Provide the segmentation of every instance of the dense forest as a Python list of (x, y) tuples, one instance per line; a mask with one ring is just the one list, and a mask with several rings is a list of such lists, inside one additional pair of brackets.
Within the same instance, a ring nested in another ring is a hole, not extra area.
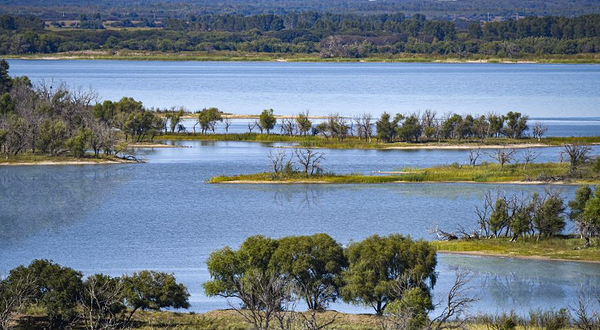
[(181, 18), (188, 14), (217, 14), (224, 13), (248, 15), (273, 13), (278, 14), (309, 10), (324, 12), (369, 14), (399, 12), (412, 13), (422, 13), (435, 18), (452, 19), (458, 17), (466, 17), (474, 20), (487, 19), (489, 14), (493, 17), (535, 16), (556, 15), (573, 16), (600, 12), (600, 2), (593, 0), (478, 0), (444, 1), (432, 0), (388, 0), (384, 1), (348, 0), (287, 0), (283, 1), (263, 0), (254, 1), (242, 0), (225, 0), (221, 1), (201, 0), (138, 0), (134, 1), (116, 0), (8, 0), (0, 2), (0, 12), (20, 15), (31, 14), (46, 20), (69, 19), (77, 19), (80, 14), (93, 14), (97, 12), (111, 20), (127, 17), (132, 18), (159, 18), (176, 17)]
[[(0, 16), (0, 54), (25, 54), (96, 50), (124, 50), (167, 53), (195, 51), (200, 52), (229, 51), (247, 53), (319, 54), (323, 58), (341, 57), (353, 58), (404, 53), (464, 57), (476, 55), (515, 58), (528, 55), (565, 54), (587, 54), (600, 52), (600, 15), (594, 14), (571, 18), (561, 17), (529, 17), (521, 19), (486, 23), (459, 21), (429, 20), (422, 14), (407, 16), (401, 13), (372, 15), (334, 14), (311, 12), (301, 12), (278, 15), (268, 14), (247, 16), (226, 14), (190, 16), (185, 19), (170, 18), (162, 21), (142, 20), (135, 21), (127, 19), (108, 23), (98, 14), (91, 16), (82, 15), (74, 28), (66, 28), (55, 22), (55, 28), (45, 27), (43, 21), (34, 17)], [(137, 27), (132, 29), (117, 29), (113, 27)]]

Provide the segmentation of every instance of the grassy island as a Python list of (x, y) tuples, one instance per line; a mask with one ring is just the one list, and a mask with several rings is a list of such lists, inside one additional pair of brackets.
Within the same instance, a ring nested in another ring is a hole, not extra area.
[(485, 164), (472, 166), (450, 165), (419, 169), (407, 169), (382, 175), (348, 174), (339, 174), (327, 173), (307, 176), (303, 173), (296, 172), (284, 175), (276, 175), (270, 172), (232, 176), (217, 176), (210, 179), (209, 183), (301, 183), (340, 184), (345, 183), (350, 184), (363, 183), (367, 184), (380, 183), (413, 182), (462, 182), (485, 183), (527, 183), (536, 184), (549, 183), (582, 184), (600, 184), (600, 174), (590, 165), (580, 168), (577, 177), (569, 176), (570, 169), (567, 163), (534, 163), (532, 164), (507, 164), (503, 166), (496, 164)]
[(478, 255), (516, 257), (536, 259), (547, 259), (600, 262), (600, 245), (596, 244), (586, 248), (582, 248), (585, 244), (585, 240), (578, 238), (548, 238), (537, 241), (535, 238), (521, 238), (511, 243), (510, 238), (491, 238), (489, 239), (465, 239), (445, 241), (436, 241), (432, 242), (439, 252), (446, 253), (456, 253)]

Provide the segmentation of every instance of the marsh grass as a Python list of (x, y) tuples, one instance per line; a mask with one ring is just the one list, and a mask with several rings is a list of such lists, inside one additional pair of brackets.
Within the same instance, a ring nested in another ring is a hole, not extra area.
[(540, 239), (538, 242), (535, 238), (520, 238), (513, 242), (508, 238), (499, 238), (443, 241), (433, 241), (432, 243), (439, 251), (456, 252), (472, 252), (484, 254), (527, 257), (539, 257), (553, 259), (562, 259), (580, 261), (600, 261), (600, 243), (597, 239), (592, 242), (592, 246), (588, 248), (583, 248), (585, 244), (585, 240), (580, 238), (564, 237)]
[(371, 184), (378, 183), (409, 182), (465, 182), (488, 183), (526, 182), (539, 183), (550, 183), (555, 181), (567, 183), (600, 183), (600, 174), (593, 170), (590, 165), (580, 168), (577, 179), (569, 177), (569, 166), (564, 163), (534, 163), (529, 165), (519, 164), (510, 164), (502, 166), (495, 164), (487, 164), (471, 166), (457, 164), (420, 169), (407, 168), (396, 174), (376, 175), (354, 174), (343, 174), (327, 173), (320, 175), (307, 176), (301, 173), (296, 173), (288, 175), (275, 175), (271, 172), (230, 176), (218, 176), (210, 179), (210, 183), (242, 182), (247, 183), (257, 182), (262, 183), (348, 183), (367, 183)]

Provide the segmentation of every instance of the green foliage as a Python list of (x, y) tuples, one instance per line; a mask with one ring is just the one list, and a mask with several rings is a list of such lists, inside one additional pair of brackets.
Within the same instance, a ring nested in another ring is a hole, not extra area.
[(489, 222), (490, 226), (490, 230), (494, 233), (494, 236), (498, 236), (501, 229), (505, 227), (509, 219), (508, 214), (508, 210), (506, 200), (502, 198), (498, 198), (496, 201), (495, 206), (490, 216)]
[(34, 284), (34, 294), (33, 298), (37, 304), (45, 309), (52, 327), (57, 329), (67, 327), (77, 316), (76, 306), (81, 294), (83, 285), (81, 272), (76, 271), (71, 268), (63, 267), (48, 260), (34, 260), (28, 267), (20, 266), (10, 271), (9, 279), (13, 282), (19, 279), (30, 278), (35, 279)]
[(205, 108), (199, 113), (198, 118), (198, 122), (201, 128), (202, 135), (204, 134), (209, 130), (215, 133), (215, 127), (217, 123), (223, 121), (222, 113), (216, 108), (212, 107), (210, 108)]
[(342, 246), (326, 234), (316, 234), (311, 236), (293, 236), (280, 239), (277, 249), (272, 257), (271, 263), (281, 273), (290, 278), (296, 285), (302, 297), (307, 303), (309, 309), (318, 310), (324, 310), (329, 302), (333, 301), (337, 298), (339, 289), (342, 284), (341, 274), (347, 263)]
[(259, 119), (259, 123), (261, 130), (266, 130), (266, 133), (269, 134), (271, 130), (275, 127), (276, 123), (276, 118), (273, 113), (275, 111), (272, 109), (264, 109), (260, 115)]
[(36, 142), (39, 149), (44, 153), (49, 153), (50, 155), (54, 155), (61, 148), (65, 142), (67, 135), (67, 128), (65, 124), (62, 120), (58, 119), (53, 121), (51, 119), (47, 119), (40, 125), (38, 138)]
[(533, 219), (534, 228), (539, 232), (540, 235), (548, 237), (555, 236), (562, 232), (566, 224), (564, 217), (565, 208), (564, 201), (558, 194), (550, 194), (541, 204)]
[(518, 112), (514, 112), (510, 111), (512, 112), (508, 112), (504, 118), (507, 125), (505, 134), (509, 137), (514, 139), (521, 138), (524, 132), (528, 129), (527, 122), (529, 118), (528, 116), (523, 116)]
[(376, 129), (378, 137), (381, 141), (388, 143), (394, 141), (395, 137), (397, 133), (397, 127), (399, 123), (402, 118), (398, 113), (392, 121), (391, 116), (388, 112), (384, 112), (376, 123)]
[(124, 287), (123, 294), (131, 311), (131, 315), (139, 309), (144, 310), (159, 310), (162, 308), (188, 308), (189, 304), (188, 300), (189, 294), (185, 286), (176, 282), (175, 277), (171, 274), (145, 270), (131, 275), (126, 275), (122, 277)]
[(312, 127), (312, 123), (308, 117), (308, 110), (307, 112), (298, 114), (296, 118), (296, 123), (298, 128), (299, 134), (305, 136), (311, 131)]
[[(0, 95), (3, 95), (11, 90), (12, 84), (12, 80), (8, 72), (9, 70), (9, 65), (7, 61), (3, 59), (1, 60), (0, 61)], [(0, 113), (2, 113), (5, 111), (1, 111)], [(0, 106), (0, 110), (2, 109)]]
[(13, 113), (15, 109), (15, 105), (11, 98), (10, 94), (8, 93), (4, 93), (0, 98), (0, 115), (8, 115)]
[[(412, 288), (417, 288), (429, 298), (436, 279), (435, 267), (437, 262), (435, 248), (424, 241), (414, 241), (409, 237), (405, 237), (401, 235), (391, 235), (384, 237), (374, 235), (360, 242), (349, 244), (347, 252), (349, 266), (348, 270), (343, 274), (346, 285), (342, 288), (342, 296), (345, 301), (372, 307), (378, 315), (382, 314), (388, 304), (402, 298), (407, 291)], [(428, 305), (427, 310), (433, 309), (433, 305)]]
[[(69, 149), (74, 157), (80, 158), (84, 156), (87, 149), (89, 145), (89, 141), (91, 137), (92, 132), (88, 129), (80, 128), (77, 133), (65, 142), (65, 146)], [(52, 141), (53, 144), (57, 141)]]

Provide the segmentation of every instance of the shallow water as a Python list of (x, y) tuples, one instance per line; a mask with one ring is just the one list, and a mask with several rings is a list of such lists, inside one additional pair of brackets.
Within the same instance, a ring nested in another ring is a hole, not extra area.
[[(115, 275), (146, 269), (172, 272), (191, 289), (191, 310), (200, 312), (228, 306), (224, 299), (208, 298), (202, 294), (201, 283), (209, 279), (204, 262), (211, 251), (226, 245), (237, 246), (249, 235), (260, 234), (276, 237), (327, 232), (343, 244), (375, 234), (403, 233), (414, 237), (432, 239), (427, 230), (437, 225), (452, 230), (460, 224), (468, 228), (475, 228), (474, 206), (480, 204), (486, 191), (501, 188), (510, 193), (544, 192), (544, 186), (468, 184), (301, 185), (209, 185), (204, 182), (213, 175), (244, 173), (266, 170), (267, 145), (237, 142), (179, 142), (192, 148), (157, 149), (140, 151), (150, 161), (146, 164), (67, 166), (28, 166), (0, 167), (0, 273), (36, 258), (48, 258), (91, 274), (97, 272)], [(564, 307), (573, 302), (579, 289), (600, 291), (600, 265), (448, 255), (439, 255), (440, 279), (435, 292), (437, 300), (450, 286), (456, 265), (470, 269), (476, 274), (475, 285), (481, 299), (472, 311), (486, 311)], [(326, 168), (336, 172), (386, 170), (435, 162), (444, 163), (465, 158), (465, 151), (419, 151), (327, 150)], [(334, 309), (351, 312), (369, 312), (363, 308), (335, 303)], [(559, 187), (565, 197), (572, 198), (575, 187)], [(540, 150), (549, 153), (552, 148)]]

